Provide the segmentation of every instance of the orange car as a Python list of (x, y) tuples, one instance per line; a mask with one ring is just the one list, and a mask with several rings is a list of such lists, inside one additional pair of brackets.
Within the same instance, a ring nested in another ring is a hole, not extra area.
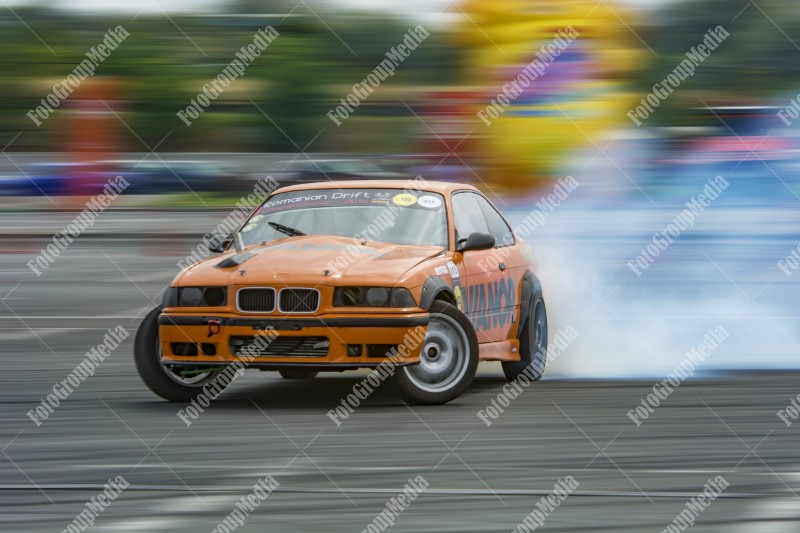
[(258, 207), (234, 234), (221, 238), (215, 251), (223, 254), (191, 265), (177, 275), (165, 293), (163, 304), (144, 318), (135, 340), (135, 360), (142, 379), (157, 394), (169, 400), (186, 401), (196, 397), (207, 383), (231, 366), (278, 371), (284, 378), (311, 379), (319, 372), (375, 367), (391, 378), (403, 400), (415, 403), (443, 403), (458, 397), (473, 380), (479, 361), (501, 361), (506, 378), (513, 379), (525, 372), (530, 379), (538, 379), (544, 370), (547, 345), (547, 316), (542, 291), (529, 250), (489, 201), (473, 186), (417, 180), (353, 181), (297, 185), (276, 190)]

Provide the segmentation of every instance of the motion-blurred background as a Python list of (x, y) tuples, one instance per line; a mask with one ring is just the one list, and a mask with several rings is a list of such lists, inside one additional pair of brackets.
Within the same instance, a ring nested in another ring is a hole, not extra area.
[[(40, 280), (26, 266), (113, 176), (121, 175), (131, 184), (78, 240), (91, 249), (92, 236), (117, 237), (112, 246), (142, 246), (182, 257), (262, 178), (270, 174), (282, 183), (315, 180), (412, 176), (467, 182), (480, 186), (516, 225), (540, 210), (535, 203), (569, 175), (581, 185), (526, 236), (542, 265), (556, 324), (573, 324), (584, 333), (568, 358), (554, 363), (553, 370), (580, 376), (660, 374), (672, 368), (708, 327), (729, 324), (737, 337), (708, 361), (707, 368), (798, 367), (798, 330), (795, 310), (797, 267), (799, 185), (797, 108), (800, 12), (785, 0), (723, 0), (623, 2), (506, 0), (489, 2), (211, 1), (196, 3), (161, 0), (157, 2), (6, 2), (0, 12), (2, 95), (0, 99), (0, 199), (4, 250), (12, 270), (3, 274), (18, 298), (77, 258), (67, 249)], [(655, 258), (645, 248), (716, 175), (731, 185)], [(279, 36), (243, 68), (243, 73), (196, 108), (193, 121), (179, 118), (259, 31), (271, 25)], [(418, 24), (428, 35), (396, 63), (393, 74), (370, 87), (365, 80)], [(110, 29), (119, 27), (128, 35), (101, 57), (91, 76), (69, 81)], [(534, 62), (543, 68), (518, 95), (502, 91)], [(714, 27), (729, 35), (701, 58), (695, 50)], [(675, 77), (675, 70), (693, 52), (696, 60), (688, 76)], [(83, 287), (84, 306), (105, 295), (96, 287)], [(573, 28), (578, 36), (572, 42), (553, 41), (564, 28)], [(539, 51), (554, 43), (560, 48), (550, 60)], [(627, 264), (645, 254), (646, 271)], [(371, 91), (354, 98), (354, 84), (362, 83)]]
[[(573, 474), (582, 486), (546, 520), (545, 531), (662, 531), (711, 477), (723, 474), (732, 487), (702, 514), (692, 532), (797, 532), (800, 473), (795, 419), (800, 348), (800, 177), (800, 11), (792, 0), (267, 0), (0, 0), (0, 454), (0, 530), (61, 532), (114, 477), (123, 474), (132, 486), (99, 517), (95, 531), (213, 531), (260, 475), (273, 474), (282, 485), (240, 531), (362, 531), (409, 478), (424, 473), (432, 488), (405, 512), (391, 531), (522, 531), (515, 528), (562, 477)], [(551, 339), (568, 330), (570, 342), (556, 347), (544, 380), (525, 390), (490, 428), (475, 415), (504, 391), (499, 365), (483, 364), (470, 390), (449, 405), (412, 409), (381, 388), (340, 428), (324, 415), (352, 390), (359, 374), (327, 375), (310, 382), (291, 382), (253, 371), (230, 387), (189, 429), (175, 415), (180, 406), (157, 400), (137, 378), (131, 355), (133, 333), (192, 250), (268, 175), (282, 184), (332, 179), (417, 177), (478, 185), (532, 246), (547, 300)], [(132, 335), (39, 426), (26, 414), (46, 399), (107, 331), (121, 325)], [(694, 378), (663, 400), (654, 397), (654, 385), (687, 360), (695, 367)], [(686, 353), (722, 327), (728, 336), (699, 359)], [(119, 175), (128, 185), (117, 197), (98, 196)], [(656, 408), (641, 425), (625, 414), (646, 404)]]

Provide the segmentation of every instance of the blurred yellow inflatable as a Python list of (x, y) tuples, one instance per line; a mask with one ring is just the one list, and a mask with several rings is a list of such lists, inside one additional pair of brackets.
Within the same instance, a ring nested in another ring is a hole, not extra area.
[(468, 0), (460, 5), (465, 14), (458, 34), (462, 45), (470, 49), (465, 82), (475, 89), (475, 106), (469, 113), (477, 118), (471, 145), (489, 182), (515, 188), (539, 185), (556, 175), (566, 157), (580, 147), (594, 144), (603, 148), (608, 141), (603, 138), (614, 125), (625, 126), (625, 114), (636, 101), (634, 95), (625, 93), (625, 84), (643, 57), (628, 26), (633, 22), (629, 13), (595, 0), (534, 1), (530, 0)]

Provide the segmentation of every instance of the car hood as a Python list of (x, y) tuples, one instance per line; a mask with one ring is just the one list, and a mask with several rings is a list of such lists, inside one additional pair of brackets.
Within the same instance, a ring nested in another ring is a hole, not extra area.
[(326, 284), (337, 285), (355, 282), (368, 285), (393, 285), (409, 270), (427, 258), (441, 253), (444, 249), (438, 246), (416, 246), (370, 241), (362, 245), (350, 238), (331, 236), (296, 236), (247, 247), (243, 253), (230, 252), (205, 260), (185, 270), (179, 277), (176, 284), (184, 286), (217, 285), (297, 284), (302, 286)]

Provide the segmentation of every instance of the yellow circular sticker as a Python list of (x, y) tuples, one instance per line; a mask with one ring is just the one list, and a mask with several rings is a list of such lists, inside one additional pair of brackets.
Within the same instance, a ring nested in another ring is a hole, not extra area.
[(414, 204), (417, 202), (417, 198), (415, 195), (408, 193), (401, 193), (393, 196), (393, 202), (398, 205), (403, 206), (409, 206)]

